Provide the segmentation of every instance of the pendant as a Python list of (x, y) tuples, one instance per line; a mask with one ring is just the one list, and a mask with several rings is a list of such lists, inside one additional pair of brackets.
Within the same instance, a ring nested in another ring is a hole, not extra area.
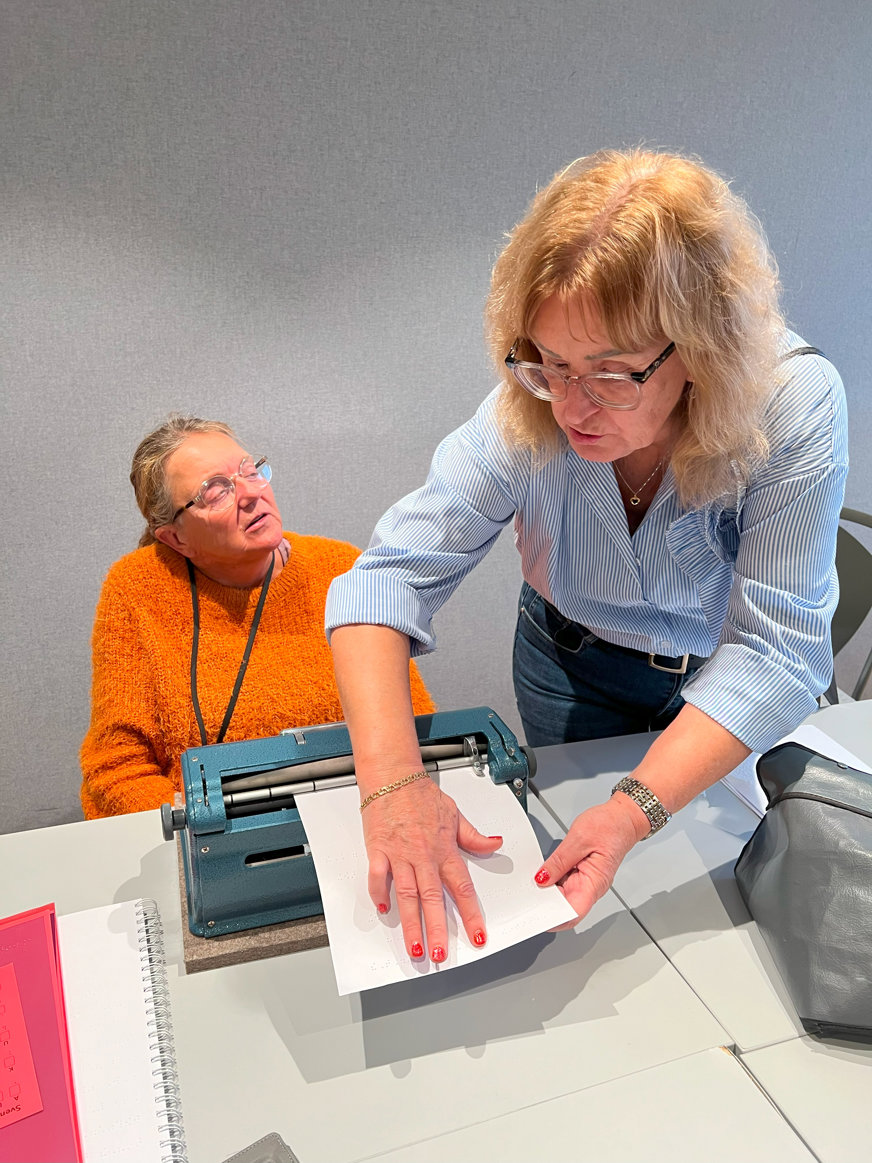
[(639, 496), (635, 494), (629, 498), (629, 502), (631, 506), (635, 507), (639, 505), (641, 500)]

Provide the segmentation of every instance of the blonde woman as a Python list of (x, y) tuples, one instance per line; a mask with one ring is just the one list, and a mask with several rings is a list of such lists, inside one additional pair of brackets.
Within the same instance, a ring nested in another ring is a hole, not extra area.
[(426, 485), (382, 517), (369, 549), (329, 591), (327, 614), (340, 693), (354, 744), (361, 797), (391, 787), (362, 813), (374, 907), (387, 909), (392, 876), (409, 956), (443, 960), (447, 936), (441, 886), (456, 899), (470, 941), (484, 944), (485, 926), (459, 848), (482, 854), (499, 846), (474, 829), (430, 780), (402, 781), (421, 764), (410, 718), (408, 658), (434, 648), (431, 617), (512, 520), (523, 574), (514, 656), (515, 689), (528, 742), (537, 745), (665, 728), (637, 768), (607, 802), (581, 814), (535, 878), (539, 884), (558, 883), (580, 917), (606, 890), (627, 851), (754, 750), (764, 750), (808, 715), (832, 674), (829, 626), (837, 597), (835, 538), (847, 467), (845, 402), (834, 366), (786, 327), (778, 306), (777, 271), (757, 222), (723, 181), (703, 165), (673, 155), (639, 151), (600, 153), (572, 163), (537, 196), (496, 264), (486, 315), (491, 352), (502, 381), (473, 418), (438, 447)]

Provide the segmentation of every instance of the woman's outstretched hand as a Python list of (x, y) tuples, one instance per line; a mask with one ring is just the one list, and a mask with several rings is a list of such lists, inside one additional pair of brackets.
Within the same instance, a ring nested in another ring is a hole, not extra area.
[(645, 836), (650, 827), (640, 812), (630, 811), (616, 798), (586, 810), (575, 819), (564, 839), (544, 863), (534, 879), (541, 886), (557, 884), (577, 914), (577, 919), (558, 928), (572, 928), (610, 888), (621, 862), (637, 841)]
[(406, 950), (412, 959), (429, 958), (438, 964), (448, 956), (448, 936), (443, 889), (447, 890), (456, 905), (469, 940), (477, 948), (486, 944), (486, 929), (468, 868), (460, 853), (460, 848), (474, 855), (488, 855), (499, 848), (503, 838), (483, 836), (460, 813), (454, 801), (429, 778), (419, 780), (373, 801), (361, 813), (369, 864), (368, 892), (378, 912), (385, 915), (390, 907), (390, 888), (393, 881)]

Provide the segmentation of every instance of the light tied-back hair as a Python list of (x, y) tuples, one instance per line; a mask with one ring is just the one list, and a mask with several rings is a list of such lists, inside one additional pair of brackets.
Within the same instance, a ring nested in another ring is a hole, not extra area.
[(586, 297), (597, 305), (609, 340), (621, 351), (640, 351), (664, 338), (673, 341), (694, 385), (678, 405), (684, 409), (683, 432), (671, 457), (679, 498), (684, 506), (698, 506), (732, 491), (769, 454), (761, 426), (764, 408), (774, 386), (784, 322), (778, 306), (778, 273), (761, 227), (743, 200), (731, 192), (725, 181), (698, 162), (675, 155), (636, 149), (628, 151), (602, 151), (577, 161), (562, 171), (537, 195), (495, 265), (486, 311), (486, 330), (494, 363), (504, 381), (497, 414), (505, 437), (544, 458), (560, 447), (563, 440), (548, 403), (529, 395), (506, 374), (503, 359), (518, 338), (520, 359), (539, 361), (540, 355), (528, 336), (538, 309), (553, 295), (579, 308)]
[(172, 521), (175, 510), (166, 479), (166, 461), (192, 435), (216, 431), (236, 440), (235, 432), (225, 423), (172, 412), (163, 423), (143, 438), (134, 453), (130, 475), (138, 506), (147, 524), (139, 542), (140, 548), (155, 542), (154, 530)]

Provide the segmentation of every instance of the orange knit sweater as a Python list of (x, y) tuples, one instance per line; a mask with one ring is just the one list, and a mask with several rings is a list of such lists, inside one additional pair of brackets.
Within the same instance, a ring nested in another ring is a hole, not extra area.
[[(189, 690), (192, 631), (191, 597), (185, 558), (158, 543), (126, 555), (109, 570), (98, 604), (92, 642), (93, 666), (91, 723), (81, 749), (83, 780), (81, 796), (86, 819), (157, 808), (181, 789), (180, 754), (201, 742)], [(225, 741), (273, 735), (285, 728), (341, 720), (343, 715), (323, 626), (326, 593), (332, 578), (348, 570), (360, 552), (347, 543), (286, 532), (291, 547), (289, 561), (271, 583), (241, 692)], [(197, 572), (201, 627), (198, 664), (198, 695), (209, 741), (215, 742), (234, 684), (260, 591), (221, 586)], [(418, 715), (435, 708), (414, 665), (411, 670), (413, 704)]]

